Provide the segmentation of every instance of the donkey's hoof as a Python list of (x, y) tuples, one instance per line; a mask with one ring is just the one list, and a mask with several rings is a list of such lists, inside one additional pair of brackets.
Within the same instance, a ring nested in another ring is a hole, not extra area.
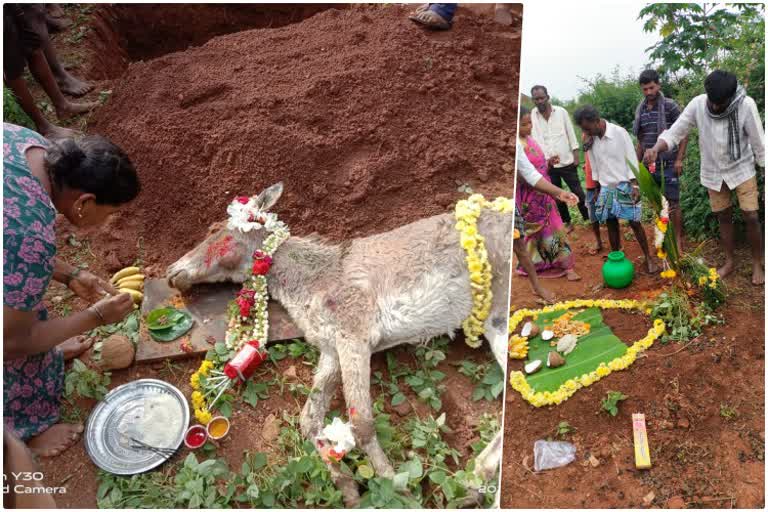
[(458, 502), (457, 508), (477, 508), (483, 506), (484, 499), (484, 495), (480, 493), (479, 489), (475, 488), (467, 488), (467, 496)]
[(346, 508), (358, 508), (361, 500), (357, 484), (352, 478), (342, 477), (336, 480), (336, 486), (342, 493), (342, 497)]

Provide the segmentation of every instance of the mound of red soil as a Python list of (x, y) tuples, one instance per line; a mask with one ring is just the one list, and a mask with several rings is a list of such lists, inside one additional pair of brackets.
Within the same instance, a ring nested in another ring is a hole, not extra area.
[(146, 248), (145, 261), (166, 266), (200, 241), (211, 223), (224, 218), (226, 206), (236, 195), (253, 194), (278, 181), (284, 181), (285, 191), (275, 210), (297, 235), (315, 232), (336, 240), (389, 230), (420, 218), (449, 211), (452, 204), (463, 195), (457, 187), (464, 183), (489, 196), (512, 195), (514, 178), (502, 166), (513, 161), (519, 58), (519, 34), (494, 23), (489, 17), (466, 12), (457, 17), (451, 32), (427, 32), (408, 21), (406, 8), (378, 6), (328, 10), (299, 23), (275, 29), (256, 29), (213, 38), (203, 46), (131, 65), (106, 106), (97, 112), (88, 130), (105, 135), (124, 148), (138, 167), (143, 187), (142, 196), (115, 218), (94, 245), (96, 251), (127, 264), (136, 257), (136, 239)]

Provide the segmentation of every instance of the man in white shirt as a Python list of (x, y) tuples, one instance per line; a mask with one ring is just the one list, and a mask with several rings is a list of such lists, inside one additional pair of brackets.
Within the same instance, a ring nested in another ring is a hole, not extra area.
[(573, 114), (576, 122), (590, 138), (585, 145), (591, 166), (592, 179), (596, 182), (597, 198), (595, 205), (595, 216), (602, 223), (607, 225), (611, 251), (619, 251), (621, 247), (619, 228), (619, 219), (628, 221), (645, 257), (646, 269), (649, 273), (653, 273), (658, 269), (651, 257), (645, 232), (640, 222), (642, 213), (639, 188), (634, 174), (628, 162), (638, 163), (634, 145), (627, 131), (623, 128), (601, 118), (596, 108), (590, 105), (584, 105)]
[[(575, 205), (579, 200), (578, 196), (570, 192), (565, 191), (553, 185), (540, 174), (527, 157), (524, 150), (518, 141), (516, 154), (517, 166), (517, 176), (522, 178), (533, 188), (569, 205)], [(527, 274), (531, 285), (536, 294), (548, 302), (553, 302), (555, 298), (554, 294), (540, 284), (535, 267), (528, 253), (520, 235), (524, 230), (524, 222), (522, 216), (516, 207), (515, 216), (515, 234), (513, 242), (513, 250), (523, 268)]]
[(735, 244), (732, 217), (731, 190), (735, 191), (745, 220), (752, 255), (753, 275), (752, 282), (756, 285), (764, 284), (763, 251), (763, 242), (758, 210), (759, 195), (755, 169), (756, 165), (764, 169), (765, 163), (765, 150), (763, 126), (754, 100), (738, 84), (735, 75), (725, 71), (715, 70), (706, 77), (704, 85), (706, 93), (696, 97), (687, 106), (672, 127), (660, 135), (656, 144), (645, 152), (644, 158), (646, 162), (655, 161), (658, 154), (675, 148), (695, 126), (699, 131), (700, 161), (700, 181), (708, 190), (712, 211), (718, 216), (721, 240), (725, 250), (725, 264), (717, 271), (722, 278), (734, 271), (734, 252)]
[[(546, 87), (542, 85), (536, 85), (531, 90), (531, 95), (536, 107), (531, 113), (532, 129), (531, 135), (541, 147), (547, 159), (550, 179), (555, 186), (562, 187), (562, 180), (566, 183), (568, 188), (579, 197), (578, 208), (584, 220), (588, 220), (589, 216), (585, 201), (585, 196), (578, 174), (578, 166), (580, 162), (579, 150), (580, 144), (576, 137), (569, 114), (564, 108), (552, 105)], [(569, 232), (572, 231), (570, 214), (567, 206), (558, 202), (559, 213)]]

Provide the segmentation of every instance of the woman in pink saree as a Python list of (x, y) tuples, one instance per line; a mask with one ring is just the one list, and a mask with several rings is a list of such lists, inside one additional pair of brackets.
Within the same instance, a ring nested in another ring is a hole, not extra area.
[[(535, 266), (537, 275), (542, 278), (557, 278), (565, 276), (570, 280), (577, 280), (581, 277), (574, 271), (575, 259), (567, 240), (567, 236), (554, 199), (547, 195), (535, 190), (522, 180), (517, 180), (516, 204), (525, 222), (524, 239), (528, 253)], [(551, 181), (548, 174), (549, 163), (537, 142), (530, 136), (532, 127), (530, 113), (527, 109), (521, 108), (521, 117), (518, 130), (519, 140), (529, 160), (547, 181)], [(518, 267), (517, 272), (522, 275), (527, 275), (523, 269)]]

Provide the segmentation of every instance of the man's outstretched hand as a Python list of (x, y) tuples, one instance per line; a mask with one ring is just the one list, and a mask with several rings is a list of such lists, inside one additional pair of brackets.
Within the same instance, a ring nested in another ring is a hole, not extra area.
[(646, 149), (644, 155), (643, 160), (646, 165), (648, 165), (653, 162), (656, 162), (658, 154), (657, 150), (653, 148), (648, 148), (650, 149)]

